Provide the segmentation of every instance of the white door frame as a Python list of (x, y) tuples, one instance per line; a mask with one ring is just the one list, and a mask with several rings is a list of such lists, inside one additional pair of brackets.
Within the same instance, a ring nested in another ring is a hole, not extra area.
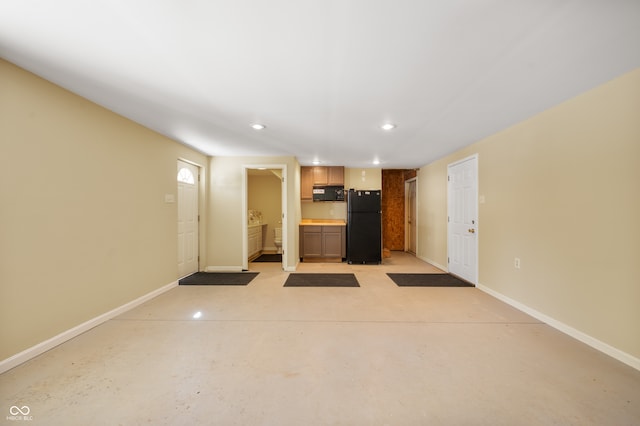
[(288, 204), (287, 197), (287, 184), (288, 180), (287, 173), (287, 164), (253, 164), (249, 165), (243, 165), (242, 182), (242, 242), (243, 270), (248, 270), (248, 203), (248, 169), (259, 169), (264, 168), (278, 170), (282, 171), (281, 193), (282, 227), (282, 266), (283, 270), (287, 270), (288, 265), (287, 260), (288, 247), (287, 238), (287, 208)]
[[(474, 154), (472, 155), (447, 165), (447, 176), (450, 176), (450, 169), (469, 160), (475, 160), (476, 165), (475, 170), (474, 182), (475, 198), (472, 202), (475, 204), (474, 233), (474, 239), (475, 243), (472, 248), (476, 252), (472, 255), (475, 257), (475, 268), (472, 272), (473, 276), (469, 277), (462, 277), (469, 281), (474, 285), (478, 285), (479, 257), (479, 222), (478, 218), (479, 214), (478, 204), (478, 191), (479, 185), (478, 181), (479, 167), (479, 154)], [(452, 248), (452, 227), (448, 219), (452, 216), (452, 201), (451, 186), (447, 178), (447, 255), (449, 260), (452, 256), (451, 252)], [(447, 267), (450, 273), (450, 265), (447, 261)]]
[(410, 210), (409, 191), (408, 191), (411, 183), (415, 183), (415, 195), (416, 213), (413, 218), (415, 222), (415, 233), (414, 237), (416, 249), (414, 254), (417, 256), (418, 238), (418, 216), (417, 212), (418, 192), (418, 179), (416, 175), (416, 177), (409, 179), (405, 181), (405, 248), (405, 252), (410, 251), (410, 239), (411, 227), (409, 221), (411, 214)]

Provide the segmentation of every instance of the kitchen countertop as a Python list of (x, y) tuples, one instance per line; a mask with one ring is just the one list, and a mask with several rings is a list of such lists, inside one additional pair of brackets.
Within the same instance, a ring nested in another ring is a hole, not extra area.
[(311, 225), (322, 226), (346, 226), (345, 220), (339, 219), (302, 219), (300, 223), (301, 226)]

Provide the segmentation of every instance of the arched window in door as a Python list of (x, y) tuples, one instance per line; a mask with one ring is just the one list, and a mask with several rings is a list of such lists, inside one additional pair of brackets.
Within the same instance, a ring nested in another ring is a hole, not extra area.
[(182, 167), (178, 172), (177, 178), (178, 182), (181, 182), (189, 184), (195, 184), (195, 179), (193, 174), (190, 170), (185, 167)]

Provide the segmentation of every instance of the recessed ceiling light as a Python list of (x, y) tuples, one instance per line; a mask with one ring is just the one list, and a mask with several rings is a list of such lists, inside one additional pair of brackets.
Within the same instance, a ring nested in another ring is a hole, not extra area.
[(262, 130), (266, 128), (266, 126), (262, 124), (257, 123), (250, 126), (255, 130)]
[(321, 162), (318, 160), (313, 160), (312, 163), (314, 165), (319, 165)]
[(376, 159), (374, 159), (373, 162), (374, 165), (378, 165), (380, 164), (380, 160)]
[(395, 128), (396, 126), (396, 125), (391, 123), (387, 123), (385, 124), (384, 124), (380, 127), (384, 130), (389, 131)]

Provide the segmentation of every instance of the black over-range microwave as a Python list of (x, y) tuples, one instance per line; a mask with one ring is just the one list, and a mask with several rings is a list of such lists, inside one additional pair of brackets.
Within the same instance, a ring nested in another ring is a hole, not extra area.
[(344, 186), (319, 186), (313, 185), (313, 201), (345, 201)]

